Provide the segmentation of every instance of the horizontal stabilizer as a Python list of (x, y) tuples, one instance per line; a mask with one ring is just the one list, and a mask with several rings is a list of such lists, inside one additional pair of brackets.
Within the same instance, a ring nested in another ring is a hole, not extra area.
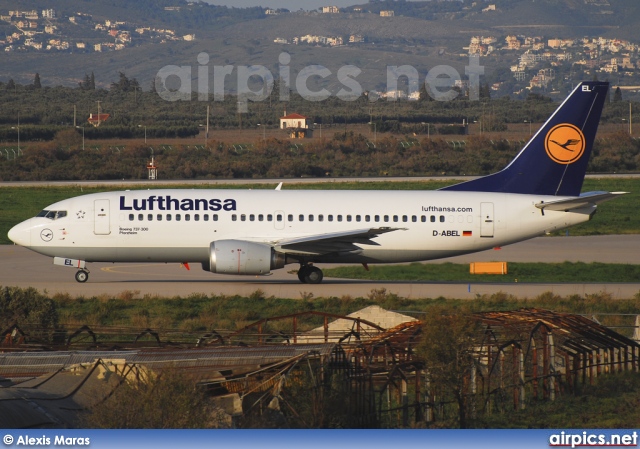
[(568, 211), (598, 204), (615, 198), (620, 195), (625, 194), (629, 192), (586, 192), (578, 197), (550, 202), (541, 202), (534, 205), (538, 208), (545, 210), (564, 211)]

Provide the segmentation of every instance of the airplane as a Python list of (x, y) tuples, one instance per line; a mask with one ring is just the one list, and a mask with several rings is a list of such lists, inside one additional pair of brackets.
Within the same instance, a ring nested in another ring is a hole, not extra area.
[(368, 270), (368, 264), (422, 261), (476, 252), (525, 240), (590, 220), (600, 204), (627, 192), (580, 192), (609, 85), (605, 82), (581, 82), (508, 165), (499, 172), (436, 190), (425, 191), (289, 191), (281, 189), (282, 183), (274, 190), (227, 190), (167, 189), (96, 193), (64, 200), (48, 206), (36, 216), (14, 226), (7, 235), (12, 241), (41, 254), (53, 257), (53, 264), (75, 268), (77, 282), (87, 282), (89, 275), (88, 262), (140, 262), (199, 263), (206, 272), (241, 275), (267, 275), (292, 263), (299, 263), (298, 278), (302, 283), (317, 284), (323, 280), (323, 272), (315, 263), (360, 263)]

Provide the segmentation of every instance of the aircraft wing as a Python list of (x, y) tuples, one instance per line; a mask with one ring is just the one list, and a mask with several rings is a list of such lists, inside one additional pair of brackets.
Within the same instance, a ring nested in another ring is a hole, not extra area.
[(356, 251), (362, 249), (356, 245), (379, 245), (371, 239), (382, 234), (399, 230), (405, 230), (405, 228), (380, 227), (376, 228), (359, 229), (351, 231), (321, 234), (279, 240), (272, 243), (277, 251), (290, 254), (320, 255), (337, 252), (345, 252)]
[(582, 194), (578, 197), (549, 202), (541, 202), (534, 205), (541, 210), (568, 211), (598, 204), (615, 198), (620, 195), (625, 194), (629, 192), (589, 192)]

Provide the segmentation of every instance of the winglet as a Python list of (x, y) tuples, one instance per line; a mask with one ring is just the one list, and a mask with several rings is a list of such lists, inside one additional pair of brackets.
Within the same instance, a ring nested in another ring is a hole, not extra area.
[(280, 182), (276, 188), (275, 189), (276, 191), (280, 191), (282, 187), (283, 183), (284, 182)]
[(495, 192), (567, 196), (579, 196), (583, 182), (605, 100), (609, 89), (609, 83), (593, 81), (580, 83), (504, 170), (499, 172), (470, 181), (443, 188), (442, 190)]

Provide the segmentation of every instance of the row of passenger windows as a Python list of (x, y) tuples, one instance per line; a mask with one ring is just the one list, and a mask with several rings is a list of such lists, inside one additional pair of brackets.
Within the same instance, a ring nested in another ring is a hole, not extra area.
[[(296, 217), (298, 222), (310, 221), (327, 222), (353, 222), (414, 222), (429, 222), (433, 223), (438, 222), (444, 223), (446, 219), (444, 215), (437, 216), (433, 215), (429, 216), (423, 215), (419, 216), (415, 215), (344, 215), (326, 215), (321, 214), (317, 215), (312, 214), (306, 215), (300, 214)], [(219, 217), (218, 214), (197, 214), (146, 214), (137, 214), (137, 221), (160, 221), (164, 220), (169, 221), (192, 221), (218, 221)], [(252, 222), (273, 221), (282, 222), (284, 218), (284, 214), (231, 214), (231, 221), (248, 221)], [(294, 222), (295, 214), (287, 214), (287, 222)], [(135, 221), (136, 214), (129, 214), (129, 221)], [(473, 218), (469, 214), (466, 221), (472, 222)], [(463, 217), (459, 216), (457, 221), (464, 221)]]

